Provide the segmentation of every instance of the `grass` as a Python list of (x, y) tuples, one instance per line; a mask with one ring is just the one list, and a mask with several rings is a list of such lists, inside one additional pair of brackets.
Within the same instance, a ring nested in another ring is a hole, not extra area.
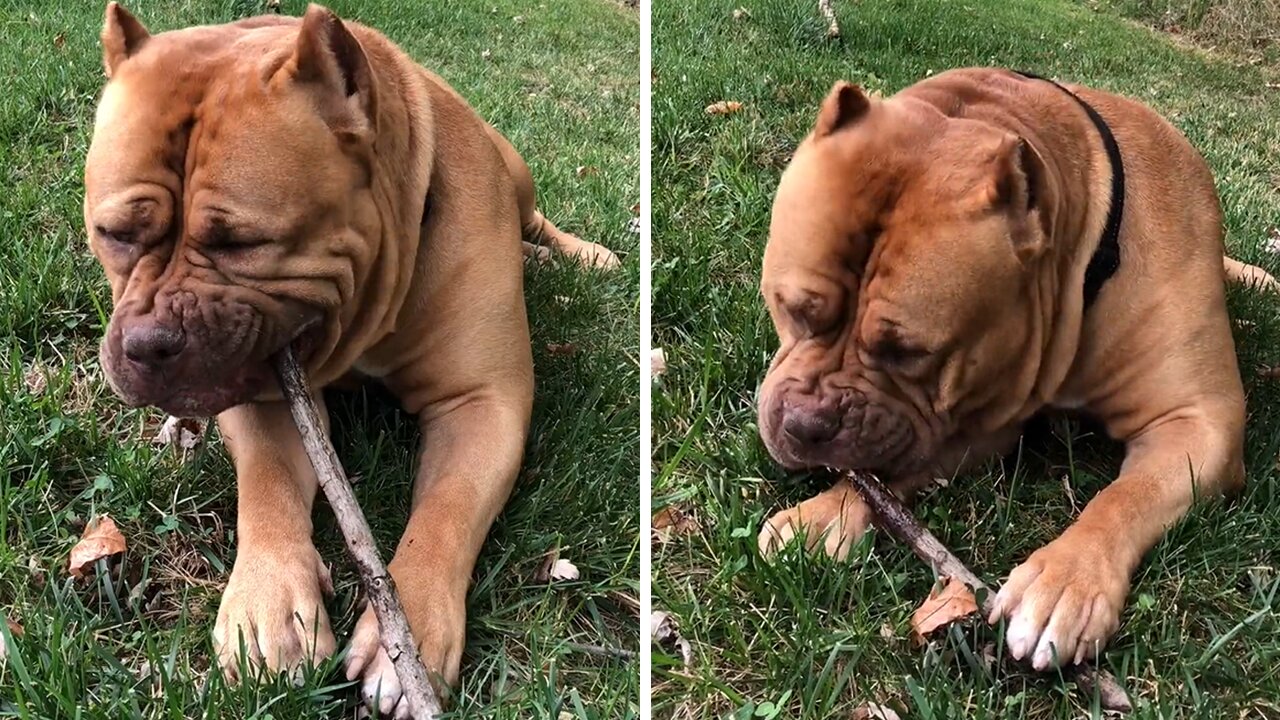
[[(997, 639), (988, 628), (966, 625), (920, 649), (908, 639), (909, 617), (934, 580), (909, 552), (885, 537), (869, 537), (845, 564), (791, 550), (773, 565), (757, 557), (756, 534), (766, 516), (817, 491), (821, 479), (786, 475), (770, 460), (757, 435), (754, 394), (777, 342), (756, 289), (773, 190), (792, 150), (812, 125), (820, 101), (835, 79), (845, 78), (887, 95), (933, 72), (964, 65), (1002, 65), (1085, 83), (1140, 98), (1170, 118), (1206, 156), (1218, 179), (1233, 254), (1276, 270), (1279, 261), (1262, 250), (1280, 215), (1280, 110), (1261, 70), (1185, 49), (1161, 34), (1067, 0), (869, 0), (835, 3), (843, 40), (824, 41), (825, 25), (809, 0), (709, 0), (654, 5), (654, 345), (665, 349), (669, 368), (654, 390), (655, 510), (675, 504), (696, 519), (697, 529), (655, 546), (654, 604), (674, 614), (695, 655), (687, 670), (677, 656), (654, 654), (654, 717), (847, 718), (863, 702), (886, 703), (911, 718), (1072, 718), (1097, 714), (1060, 678), (985, 667), (978, 651)], [(1276, 549), (1280, 544), (1280, 384), (1258, 378), (1255, 367), (1280, 361), (1280, 308), (1275, 299), (1235, 290), (1229, 299), (1248, 397), (1247, 490), (1234, 501), (1200, 506), (1150, 554), (1137, 574), (1119, 632), (1102, 662), (1138, 693), (1138, 718), (1267, 718), (1280, 716), (1280, 579)], [(955, 480), (922, 500), (917, 510), (935, 534), (986, 577), (996, 581), (1068, 524), (1076, 510), (1117, 473), (1122, 449), (1073, 422), (1056, 420), (1029, 434), (1017, 455)], [(732, 116), (707, 116), (702, 108), (718, 100), (740, 100), (745, 108)]]
[(1124, 14), (1172, 33), (1183, 34), (1196, 43), (1274, 65), (1280, 58), (1280, 0), (1100, 0)]
[[(0, 612), (26, 627), (0, 669), (0, 718), (350, 718), (356, 694), (332, 662), (310, 672), (298, 688), (281, 679), (229, 688), (209, 666), (213, 617), (235, 553), (233, 473), (215, 434), (186, 458), (150, 442), (161, 417), (152, 410), (125, 410), (106, 388), (95, 355), (110, 294), (85, 246), (80, 207), (83, 161), (102, 77), (97, 39), (104, 4), (5, 0), (0, 7), (5, 92), (0, 93), (0, 529)], [(635, 717), (638, 705), (638, 663), (572, 650), (570, 643), (636, 648), (638, 580), (638, 239), (627, 227), (638, 198), (638, 15), (611, 0), (552, 3), (517, 0), (441, 3), (333, 1), (337, 12), (379, 28), (456, 87), (523, 152), (537, 177), (543, 210), (562, 227), (613, 248), (626, 258), (624, 269), (610, 275), (584, 272), (567, 263), (528, 269), (527, 288), (538, 380), (534, 425), (520, 484), (481, 556), (469, 598), (468, 645), (455, 717)], [(386, 557), (403, 526), (409, 493), (416, 426), (377, 391), (331, 398), (337, 444)], [(115, 517), (130, 542), (122, 561), (89, 583), (67, 577), (66, 556), (88, 519), (102, 512)], [(155, 31), (254, 14), (263, 3), (221, 0), (138, 0), (129, 7)], [(329, 608), (341, 646), (354, 622), (358, 584), (326, 507), (317, 510), (317, 546), (334, 567), (337, 593)], [(556, 546), (581, 569), (582, 580), (552, 587), (531, 580), (543, 554)], [(282, 12), (298, 15), (306, 8), (302, 0), (284, 0)], [(550, 352), (548, 344), (573, 344), (577, 353)]]

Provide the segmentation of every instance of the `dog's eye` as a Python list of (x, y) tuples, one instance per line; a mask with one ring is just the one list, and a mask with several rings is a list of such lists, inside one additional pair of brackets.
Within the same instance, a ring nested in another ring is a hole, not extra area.
[(110, 242), (125, 245), (133, 244), (136, 238), (136, 233), (131, 230), (112, 230), (102, 225), (95, 225), (95, 233), (101, 238)]
[(873, 360), (882, 365), (889, 366), (902, 366), (927, 357), (931, 354), (928, 349), (903, 342), (899, 337), (887, 337), (876, 341), (867, 348), (867, 353)]

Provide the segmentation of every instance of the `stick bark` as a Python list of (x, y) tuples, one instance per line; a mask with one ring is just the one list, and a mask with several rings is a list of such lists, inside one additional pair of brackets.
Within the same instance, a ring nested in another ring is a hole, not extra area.
[[(873, 475), (857, 472), (846, 472), (846, 476), (856, 491), (873, 511), (877, 526), (881, 527), (905, 544), (940, 576), (958, 578), (973, 589), (976, 595), (982, 595), (981, 610), (984, 617), (990, 616), (995, 593), (971, 570), (922, 525), (900, 499)], [(1132, 711), (1132, 705), (1126, 691), (1110, 673), (1101, 669), (1085, 665), (1065, 667), (1062, 672), (1074, 681), (1079, 691), (1087, 699), (1098, 698), (1102, 709), (1128, 713)]]
[(275, 358), (277, 375), (320, 485), (335, 515), (350, 555), (354, 561), (379, 625), (381, 644), (387, 652), (408, 701), (412, 718), (430, 720), (443, 712), (419, 656), (392, 578), (379, 557), (374, 539), (334, 450), (323, 428), (303, 370), (298, 363), (291, 346), (286, 346)]

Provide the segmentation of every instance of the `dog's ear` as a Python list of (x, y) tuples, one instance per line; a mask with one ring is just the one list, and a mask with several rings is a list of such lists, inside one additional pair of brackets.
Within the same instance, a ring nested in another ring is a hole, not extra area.
[(837, 81), (821, 106), (813, 133), (819, 137), (833, 133), (863, 117), (870, 108), (870, 100), (859, 86), (845, 81)]
[(314, 86), (322, 97), (322, 111), (335, 131), (359, 135), (376, 130), (376, 101), (372, 73), (368, 59), (360, 43), (335, 13), (317, 4), (311, 4), (304, 15), (293, 58), (294, 80)]
[(136, 53), (151, 36), (145, 26), (115, 1), (107, 3), (104, 25), (101, 35), (104, 68), (108, 78), (113, 76), (120, 64)]
[[(993, 206), (1004, 209), (1034, 221), (1046, 236), (1049, 232), (1050, 211), (1045, 206), (1047, 199), (1046, 186), (1047, 178), (1044, 160), (1031, 144), (1021, 137), (1009, 136), (1001, 144), (997, 152), (991, 193)], [(1034, 254), (1041, 242), (1032, 240), (1029, 232), (1027, 237), (1015, 238), (1015, 242), (1029, 247), (1018, 247), (1019, 254), (1029, 253)]]

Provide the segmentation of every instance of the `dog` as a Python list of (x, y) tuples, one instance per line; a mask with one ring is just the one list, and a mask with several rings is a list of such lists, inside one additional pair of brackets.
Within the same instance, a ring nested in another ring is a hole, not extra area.
[[(86, 162), (84, 213), (90, 248), (105, 270), (115, 305), (101, 347), (101, 363), (112, 388), (126, 403), (184, 416), (214, 416), (234, 462), (238, 484), (237, 553), (213, 631), (218, 662), (230, 679), (238, 680), (241, 642), (252, 666), (285, 671), (333, 654), (336, 645), (322, 597), (333, 590), (327, 568), (313, 545), (311, 511), (318, 482), (271, 369), (270, 357), (289, 344), (299, 353), (323, 411), (321, 388), (354, 376), (384, 384), (420, 423), (423, 440), (408, 525), (389, 565), (424, 663), (441, 693), (456, 683), (464, 644), (466, 592), (477, 555), (518, 474), (530, 419), (534, 374), (523, 290), (523, 258), (552, 250), (605, 269), (619, 262), (608, 249), (561, 231), (536, 209), (532, 176), (517, 151), (450, 87), (377, 32), (312, 4), (302, 18), (271, 16), (155, 34), (115, 2), (108, 5), (101, 37), (106, 77)], [(409, 716), (370, 608), (356, 622), (345, 671), (384, 715)]]
[[(881, 100), (844, 81), (835, 85), (779, 182), (763, 261), (761, 290), (780, 343), (758, 393), (759, 428), (770, 455), (787, 468), (833, 467), (877, 472), (906, 500), (932, 480), (1012, 450), (1028, 418), (1055, 409), (1087, 413), (1127, 447), (1119, 477), (1090, 501), (1069, 528), (1013, 570), (995, 598), (989, 623), (1006, 619), (1009, 652), (1040, 670), (1093, 658), (1117, 629), (1133, 573), (1146, 553), (1196, 498), (1235, 492), (1243, 485), (1244, 395), (1227, 313), (1223, 275), (1276, 289), (1274, 277), (1224, 256), (1223, 218), (1209, 168), (1185, 138), (1153, 110), (1121, 96), (1000, 69), (959, 69), (938, 74)], [(802, 534), (810, 546), (842, 559), (871, 523), (871, 512), (845, 480), (767, 520), (758, 538), (765, 556)]]

